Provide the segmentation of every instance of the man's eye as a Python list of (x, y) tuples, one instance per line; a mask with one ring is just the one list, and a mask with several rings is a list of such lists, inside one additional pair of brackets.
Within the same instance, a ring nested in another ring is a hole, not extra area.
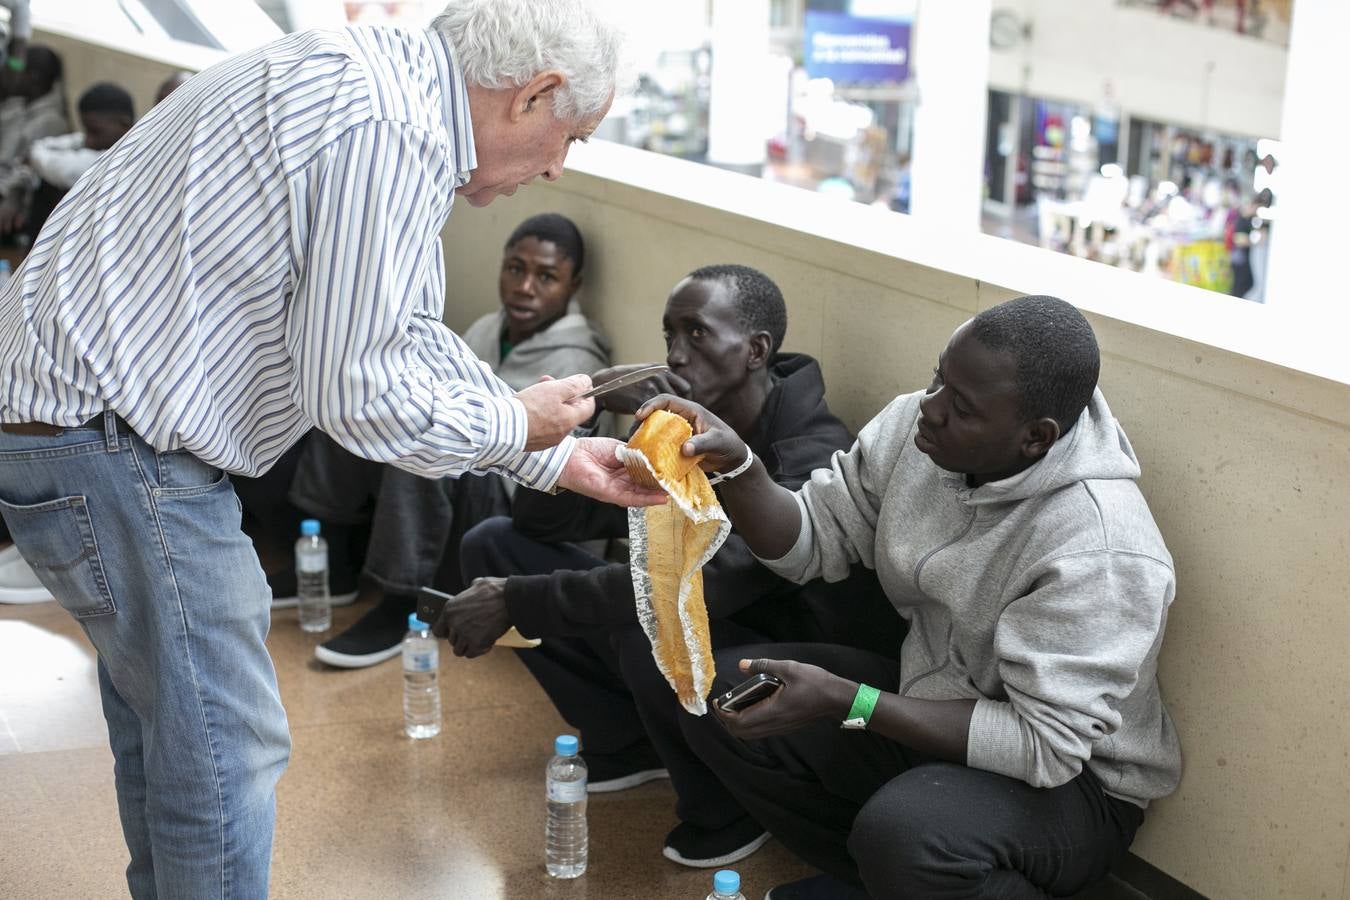
[(707, 334), (705, 329), (697, 327), (690, 330), (691, 337), (698, 338), (704, 338)]
[(552, 274), (548, 273), (544, 273), (540, 275), (540, 280), (546, 282), (551, 282), (556, 280)]

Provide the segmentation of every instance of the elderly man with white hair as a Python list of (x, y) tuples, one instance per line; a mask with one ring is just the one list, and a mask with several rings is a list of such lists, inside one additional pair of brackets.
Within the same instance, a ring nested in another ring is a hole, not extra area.
[(427, 30), (365, 28), (297, 33), (196, 75), (156, 107), (83, 177), (48, 221), (25, 264), (0, 294), (0, 509), (24, 558), (95, 645), (134, 898), (266, 897), (278, 780), (291, 748), (272, 663), (264, 646), (271, 597), (226, 473), (253, 475), (267, 468), (312, 425), (355, 453), (429, 476), (492, 471), (539, 489), (563, 487), (632, 506), (662, 499), (627, 480), (609, 442), (569, 436), (593, 411), (587, 376), (544, 382), (515, 394), (442, 323), (446, 281), (439, 235), (457, 194), (478, 207), (535, 179), (560, 177), (570, 144), (591, 134), (612, 101), (620, 36), (585, 0), (454, 0)]

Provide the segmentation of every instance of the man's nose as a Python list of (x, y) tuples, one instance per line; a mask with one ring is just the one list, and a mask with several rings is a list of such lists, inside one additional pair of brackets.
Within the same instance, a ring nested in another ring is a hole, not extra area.
[(924, 394), (920, 399), (920, 417), (926, 424), (941, 426), (941, 420), (938, 414), (942, 405), (936, 401), (940, 390)]

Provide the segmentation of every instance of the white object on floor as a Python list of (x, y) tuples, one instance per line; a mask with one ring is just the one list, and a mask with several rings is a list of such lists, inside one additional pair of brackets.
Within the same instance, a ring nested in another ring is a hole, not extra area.
[(21, 555), (15, 545), (0, 551), (0, 604), (9, 604), (13, 605), (46, 602), (54, 599), (50, 593), (40, 582), (31, 568)]

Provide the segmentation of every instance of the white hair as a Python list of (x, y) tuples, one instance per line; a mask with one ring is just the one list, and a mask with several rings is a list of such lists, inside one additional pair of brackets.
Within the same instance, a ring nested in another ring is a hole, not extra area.
[(614, 93), (624, 36), (615, 22), (603, 14), (592, 0), (452, 0), (430, 26), (447, 36), (453, 45), (461, 71), (468, 82), (489, 89), (520, 86), (544, 71), (560, 70), (567, 83), (554, 93), (553, 112), (562, 121), (584, 120), (599, 113)]

